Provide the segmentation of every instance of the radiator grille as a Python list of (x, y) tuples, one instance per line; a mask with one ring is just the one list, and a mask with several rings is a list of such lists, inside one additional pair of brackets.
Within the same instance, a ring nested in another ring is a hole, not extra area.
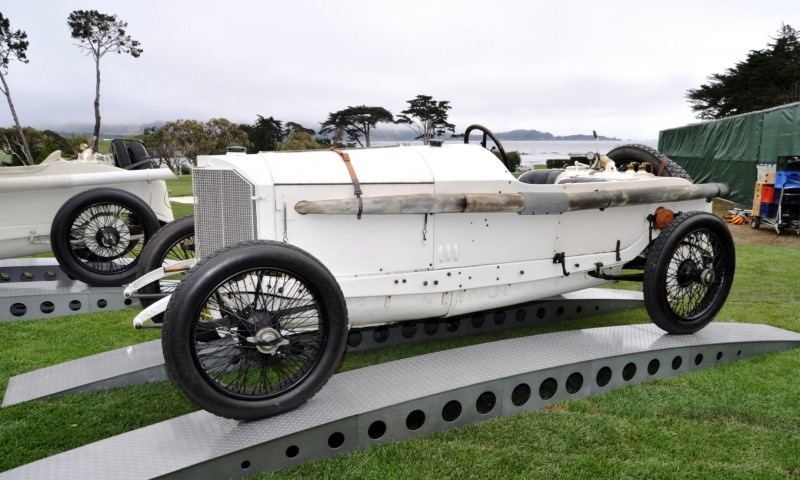
[(226, 246), (255, 238), (254, 217), (253, 186), (234, 170), (224, 169), (208, 169), (198, 168), (193, 170), (193, 179), (196, 250), (196, 254), (200, 259)]

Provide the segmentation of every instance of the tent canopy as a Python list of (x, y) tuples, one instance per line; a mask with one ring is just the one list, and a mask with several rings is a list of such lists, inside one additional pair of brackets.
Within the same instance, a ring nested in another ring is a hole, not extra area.
[(658, 145), (660, 151), (683, 166), (696, 182), (724, 182), (732, 188), (728, 199), (748, 205), (752, 200), (757, 164), (775, 164), (778, 156), (791, 155), (800, 155), (800, 102), (762, 111), (749, 113), (714, 121), (699, 123), (660, 131)]

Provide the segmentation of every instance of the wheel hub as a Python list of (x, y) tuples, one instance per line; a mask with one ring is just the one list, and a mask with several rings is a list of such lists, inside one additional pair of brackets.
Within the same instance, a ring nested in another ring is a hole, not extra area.
[(713, 284), (716, 278), (715, 272), (711, 268), (707, 268), (700, 274), (700, 278), (701, 282), (704, 286), (709, 286)]
[(254, 336), (246, 338), (248, 342), (254, 344), (259, 352), (269, 355), (274, 355), (280, 347), (286, 346), (290, 343), (286, 338), (282, 337), (276, 329), (269, 327), (259, 330)]
[(112, 227), (103, 227), (96, 232), (95, 238), (98, 244), (106, 248), (112, 248), (118, 244), (120, 239), (120, 235), (116, 228)]
[(685, 260), (679, 265), (676, 277), (679, 286), (686, 287), (698, 280), (699, 271), (694, 261), (690, 260)]

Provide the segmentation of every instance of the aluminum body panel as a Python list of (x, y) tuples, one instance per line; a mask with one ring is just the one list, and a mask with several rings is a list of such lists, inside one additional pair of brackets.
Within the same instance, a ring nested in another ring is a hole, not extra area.
[[(614, 274), (643, 251), (657, 231), (650, 232), (647, 216), (660, 205), (678, 211), (709, 210), (711, 205), (702, 199), (549, 214), (523, 215), (508, 212), (417, 214), (334, 215), (300, 214), (294, 208), (297, 202), (355, 198), (351, 181), (341, 157), (330, 151), (260, 153), (254, 155), (234, 154), (200, 157), (198, 171), (232, 171), (255, 186), (256, 239), (284, 241), (307, 251), (329, 269), (338, 280), (348, 304), (350, 326), (355, 327), (462, 314), (544, 299), (551, 296), (600, 285), (602, 281), (589, 275), (602, 262), (605, 274)], [(595, 192), (646, 189), (680, 189), (689, 185), (685, 179), (611, 171), (585, 171), (598, 182), (538, 185), (518, 182), (492, 153), (476, 145), (450, 144), (439, 147), (418, 146), (347, 150), (366, 198), (397, 195), (520, 194), (534, 202), (538, 195), (591, 194)], [(221, 242), (217, 241), (203, 247), (203, 236), (219, 236), (214, 227), (235, 216), (230, 222), (244, 222), (252, 215), (248, 209), (233, 210), (198, 230), (200, 252), (215, 250)], [(564, 266), (552, 262), (555, 255), (564, 253)], [(196, 204), (195, 213), (201, 218), (204, 207)]]

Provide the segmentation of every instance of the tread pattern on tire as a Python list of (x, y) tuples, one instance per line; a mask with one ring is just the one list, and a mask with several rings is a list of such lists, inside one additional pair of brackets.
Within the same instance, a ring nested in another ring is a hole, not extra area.
[[(346, 304), (340, 285), (328, 268), (314, 256), (306, 251), (287, 243), (269, 240), (250, 240), (236, 244), (227, 246), (201, 259), (193, 268), (188, 271), (184, 280), (178, 284), (172, 295), (179, 296), (184, 286), (189, 284), (190, 280), (202, 266), (236, 248), (251, 246), (264, 246), (273, 245), (288, 249), (308, 257), (317, 263), (333, 279), (332, 286), (342, 303), (344, 314), (343, 336), (336, 348), (335, 364), (331, 368), (332, 373), (338, 371), (343, 361), (349, 327)], [(172, 382), (177, 384), (177, 369), (187, 367), (183, 365), (175, 365), (171, 362), (165, 362), (168, 377)], [(266, 416), (246, 416), (218, 411), (213, 414), (226, 418), (244, 420), (252, 420)], [(291, 407), (296, 408), (305, 403), (311, 398), (318, 393), (330, 378), (330, 374), (326, 379), (315, 386), (303, 401)], [(165, 319), (170, 317), (172, 301), (170, 301), (164, 314)], [(167, 349), (167, 336), (162, 335), (162, 348)], [(177, 387), (182, 390), (181, 386)]]
[[(658, 236), (651, 245), (646, 261), (643, 284), (643, 292), (645, 296), (645, 306), (652, 321), (662, 329), (671, 333), (691, 333), (701, 329), (710, 322), (719, 310), (718, 307), (711, 317), (697, 328), (681, 332), (675, 331), (672, 325), (672, 321), (661, 316), (662, 312), (656, 309), (652, 299), (655, 292), (651, 292), (658, 280), (659, 269), (662, 253), (678, 229), (687, 221), (698, 216), (706, 216), (710, 219), (715, 219), (720, 223), (721, 227), (727, 229), (727, 227), (721, 219), (710, 213), (701, 211), (690, 211), (679, 214)], [(732, 278), (726, 286), (727, 290), (725, 297), (729, 294)], [(735, 270), (735, 254), (731, 268), (731, 276)], [(731, 250), (733, 247), (732, 240), (729, 236)]]
[(692, 178), (685, 170), (682, 166), (657, 150), (649, 146), (641, 144), (627, 144), (616, 147), (606, 154), (613, 159), (613, 154), (620, 154), (624, 152), (624, 149), (634, 149), (643, 151), (653, 157), (647, 161), (652, 164), (654, 168), (658, 168), (661, 161), (666, 161), (665, 167), (663, 172), (663, 176), (678, 178), (682, 178), (693, 182)]

